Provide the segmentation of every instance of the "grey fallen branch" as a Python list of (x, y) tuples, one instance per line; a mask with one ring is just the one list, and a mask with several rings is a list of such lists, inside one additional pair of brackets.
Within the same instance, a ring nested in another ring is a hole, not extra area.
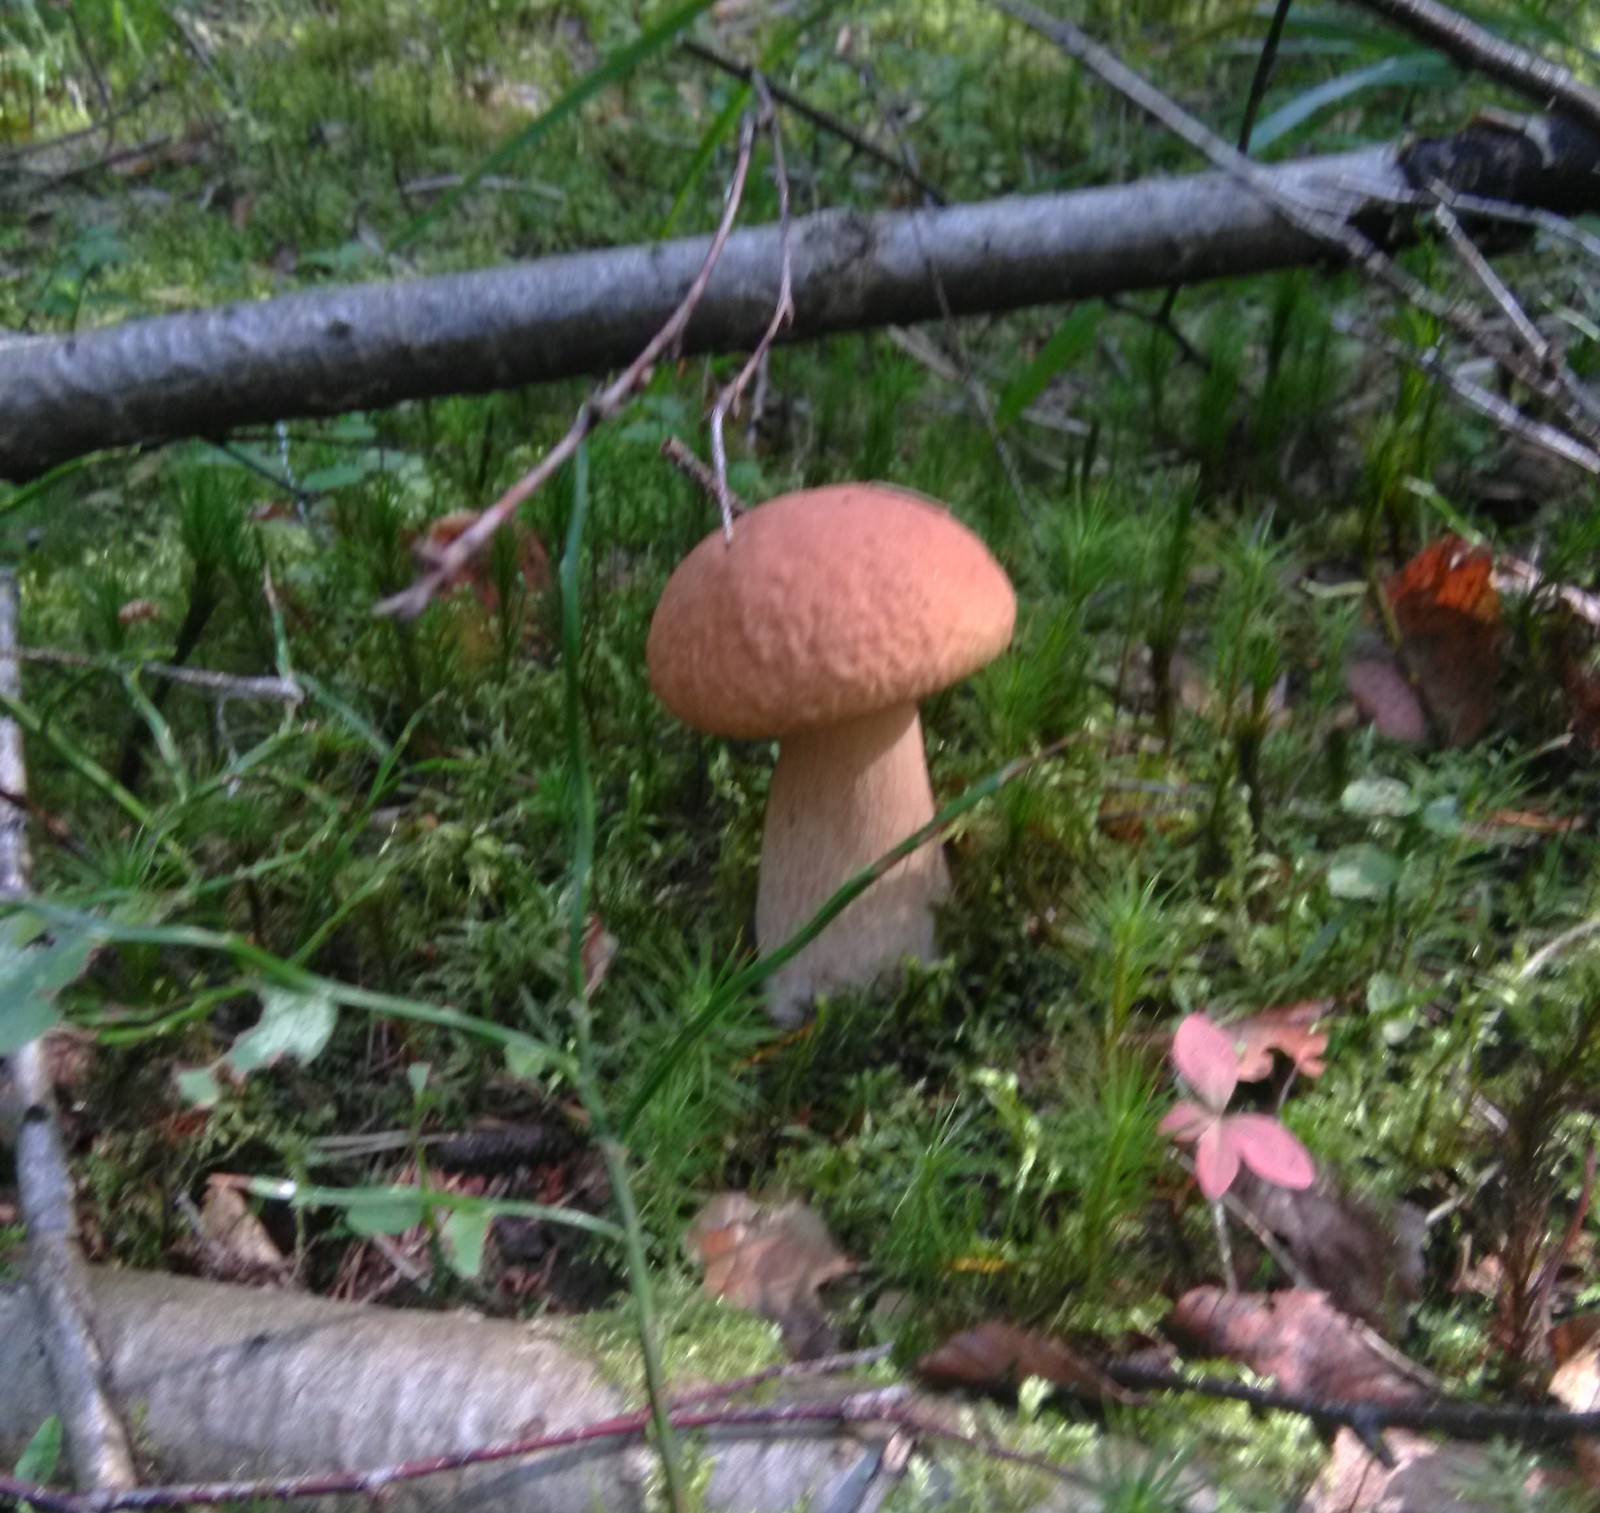
[[(26, 1238), (28, 1281), (38, 1314), (40, 1339), (75, 1479), (84, 1487), (118, 1490), (137, 1486), (133, 1457), (126, 1430), (109, 1402), (105, 1365), (94, 1329), (74, 1211), (73, 1186), (55, 1117), (53, 1093), (43, 1043), (33, 1039), (0, 1063), (10, 1090), (0, 1104), (0, 1133), (13, 1135), (19, 1204)], [(11, 903), (29, 894), (26, 813), (17, 801), (0, 805), (0, 901)], [(17, 655), (18, 585), (12, 571), (0, 570), (0, 691), (15, 699), (21, 690)], [(12, 719), (0, 719), (0, 787), (15, 798), (26, 798), (26, 776), (20, 730)]]
[[(606, 372), (628, 365), (682, 302), (709, 247), (704, 237), (573, 254), (473, 273), (311, 291), (264, 301), (139, 320), (67, 337), (0, 338), (0, 477), (22, 481), (97, 449), (225, 434), (234, 428)], [(791, 223), (794, 318), (784, 340), (941, 318), (940, 289), (953, 315), (989, 313), (1326, 262), (1327, 242), (1285, 221), (1249, 184), (1212, 173), (1064, 193), (870, 215), (832, 210)], [(1333, 206), (1382, 246), (1415, 236), (1412, 220), (1390, 206), (1435, 179), (1460, 192), (1563, 213), (1600, 208), (1600, 138), (1558, 118), (1540, 119), (1519, 139), (1479, 126), (1448, 138), (1378, 147), (1257, 170), (1281, 197), (1320, 207)], [(733, 234), (683, 338), (683, 352), (749, 351), (757, 345), (774, 309), (781, 276), (780, 230), (774, 225)]]

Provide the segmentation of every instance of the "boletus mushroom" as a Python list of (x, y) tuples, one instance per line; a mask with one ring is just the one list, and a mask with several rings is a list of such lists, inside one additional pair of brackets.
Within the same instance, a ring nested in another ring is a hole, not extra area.
[[(1012, 584), (982, 542), (944, 509), (913, 493), (880, 485), (846, 484), (779, 496), (738, 518), (729, 541), (720, 529), (701, 541), (666, 584), (648, 636), (647, 659), (652, 688), (668, 709), (690, 726), (732, 738), (777, 738), (780, 744), (765, 817), (758, 888), (757, 937), (763, 952), (784, 942), (849, 878), (931, 820), (934, 814), (917, 701), (984, 666), (1009, 643), (1016, 611)], [(908, 955), (927, 961), (934, 955), (933, 908), (949, 888), (942, 848), (929, 842), (886, 873), (768, 981), (768, 1010), (781, 1023), (798, 1023), (817, 994), (869, 982)]]

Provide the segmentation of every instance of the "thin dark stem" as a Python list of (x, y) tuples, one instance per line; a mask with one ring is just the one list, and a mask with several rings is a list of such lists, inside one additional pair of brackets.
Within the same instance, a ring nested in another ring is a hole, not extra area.
[(1237, 143), (1240, 153), (1248, 153), (1256, 119), (1272, 73), (1289, 11), (1294, 0), (1278, 0), (1253, 74)]

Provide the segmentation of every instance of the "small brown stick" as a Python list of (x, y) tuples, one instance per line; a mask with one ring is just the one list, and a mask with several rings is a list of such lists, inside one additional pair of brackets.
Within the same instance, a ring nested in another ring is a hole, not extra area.
[(408, 620), (416, 617), (489, 541), (524, 502), (541, 488), (577, 451), (582, 442), (599, 425), (615, 416), (644, 384), (657, 361), (677, 347), (710, 280), (739, 212), (752, 153), (754, 122), (748, 115), (742, 123), (736, 163), (723, 214), (699, 269), (677, 308), (634, 360), (611, 384), (593, 394), (580, 408), (569, 430), (544, 458), (479, 515), (478, 519), (432, 558), (431, 565), (410, 587), (376, 605), (373, 613)]
[(677, 436), (668, 436), (660, 445), (661, 456), (679, 470), (714, 503), (722, 504), (724, 497), (735, 519), (749, 508), (741, 498), (725, 487), (719, 492), (718, 480), (712, 470)]
[[(942, 205), (948, 202), (940, 189), (916, 170), (842, 120), (809, 103), (801, 97), (777, 84), (766, 81), (772, 98), (822, 130), (843, 140), (858, 151), (903, 176), (936, 204)], [(754, 67), (743, 64), (690, 37), (681, 37), (678, 43), (682, 50), (736, 78), (753, 85), (758, 72)]]
[(1544, 106), (1553, 101), (1600, 133), (1600, 91), (1582, 82), (1571, 70), (1502, 38), (1435, 0), (1352, 0), (1432, 46), (1466, 68), (1480, 72)]
[(721, 515), (725, 540), (731, 544), (736, 501), (728, 486), (724, 424), (728, 414), (737, 414), (745, 390), (760, 368), (777, 337), (794, 318), (790, 240), (790, 193), (781, 130), (767, 82), (759, 71), (751, 69), (749, 78), (761, 107), (760, 119), (769, 129), (773, 155), (773, 173), (779, 205), (780, 282), (772, 318), (752, 353), (733, 381), (719, 393), (712, 410), (709, 425), (713, 466), (714, 495)]
[[(53, 1087), (41, 1039), (27, 1042), (8, 1058), (16, 1112), (15, 1163), (18, 1197), (27, 1243), (28, 1277), (74, 1476), (82, 1486), (116, 1491), (137, 1487), (137, 1477), (129, 1438), (108, 1397), (104, 1356), (95, 1337), (75, 1214), (73, 1185), (55, 1116)], [(13, 802), (0, 809), (0, 901), (15, 902), (30, 893), (25, 813)], [(0, 571), (0, 691), (14, 701), (20, 696), (20, 669), (16, 655), (19, 588), (14, 573)], [(12, 719), (0, 719), (0, 783), (10, 795), (26, 795), (26, 775), (20, 729)]]

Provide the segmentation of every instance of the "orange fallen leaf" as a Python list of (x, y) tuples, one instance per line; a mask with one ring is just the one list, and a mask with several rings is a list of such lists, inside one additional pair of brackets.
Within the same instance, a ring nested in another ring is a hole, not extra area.
[(1424, 549), (1389, 578), (1383, 588), (1401, 638), (1402, 656), (1398, 662), (1386, 652), (1357, 658), (1346, 669), (1346, 684), (1358, 705), (1386, 736), (1412, 744), (1424, 744), (1431, 729), (1446, 746), (1468, 745), (1483, 733), (1494, 713), (1502, 636), (1500, 596), (1493, 583), (1494, 564), (1491, 552), (1447, 533)]

